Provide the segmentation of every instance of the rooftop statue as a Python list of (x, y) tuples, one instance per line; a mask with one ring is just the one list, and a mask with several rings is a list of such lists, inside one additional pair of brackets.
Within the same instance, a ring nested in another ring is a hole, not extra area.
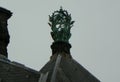
[(48, 23), (50, 26), (52, 31), (51, 34), (52, 37), (55, 42), (59, 41), (68, 42), (69, 42), (69, 40), (71, 36), (71, 31), (70, 33), (71, 28), (73, 25), (74, 21), (72, 21), (71, 14), (67, 14), (69, 13), (67, 11), (62, 9), (62, 6), (59, 11), (54, 11), (54, 13), (50, 16), (49, 14), (49, 23)]

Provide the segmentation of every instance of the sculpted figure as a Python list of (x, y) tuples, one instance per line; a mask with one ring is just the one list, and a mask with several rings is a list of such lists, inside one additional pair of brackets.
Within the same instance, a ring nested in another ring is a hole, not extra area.
[(9, 40), (10, 38), (7, 26), (7, 22), (8, 20), (12, 15), (11, 11), (8, 10), (4, 8), (0, 7), (0, 55), (2, 55), (6, 57), (8, 57), (7, 49), (8, 43), (9, 45)]

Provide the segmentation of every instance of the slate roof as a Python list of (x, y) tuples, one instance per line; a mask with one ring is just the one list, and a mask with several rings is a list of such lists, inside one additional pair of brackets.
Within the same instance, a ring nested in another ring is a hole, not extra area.
[[(81, 65), (72, 58), (68, 58), (62, 57), (60, 63), (59, 67), (57, 68), (57, 72), (55, 80), (55, 82), (101, 82), (89, 72)], [(46, 74), (48, 73), (47, 77), (47, 81), (45, 82), (51, 82), (51, 80), (54, 69), (56, 61), (56, 59), (52, 59), (40, 70), (40, 74)]]
[(6, 59), (7, 60), (3, 59), (0, 58), (0, 82), (38, 82), (39, 76), (39, 75), (38, 71), (36, 71), (25, 66), (19, 63), (15, 62), (11, 62), (10, 60)]

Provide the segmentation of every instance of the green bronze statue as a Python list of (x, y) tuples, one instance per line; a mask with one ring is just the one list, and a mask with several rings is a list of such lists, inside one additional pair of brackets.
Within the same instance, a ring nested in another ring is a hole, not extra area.
[(62, 6), (59, 11), (54, 11), (54, 13), (50, 16), (49, 14), (49, 23), (48, 23), (50, 26), (52, 31), (51, 34), (52, 37), (55, 42), (58, 41), (69, 42), (69, 40), (71, 36), (71, 31), (70, 33), (71, 28), (73, 25), (74, 21), (72, 21), (71, 14), (67, 14), (69, 13), (67, 11), (62, 9)]

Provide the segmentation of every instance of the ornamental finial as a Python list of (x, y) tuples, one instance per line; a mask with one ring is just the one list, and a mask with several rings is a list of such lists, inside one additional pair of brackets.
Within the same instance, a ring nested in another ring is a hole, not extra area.
[(52, 31), (51, 34), (52, 37), (55, 42), (58, 41), (69, 42), (69, 40), (71, 36), (71, 31), (70, 33), (71, 28), (73, 25), (74, 21), (72, 21), (71, 14), (67, 14), (69, 13), (67, 11), (62, 9), (62, 7), (60, 7), (59, 11), (54, 11), (54, 13), (52, 13), (51, 17), (49, 14), (49, 23), (48, 23), (50, 26)]

